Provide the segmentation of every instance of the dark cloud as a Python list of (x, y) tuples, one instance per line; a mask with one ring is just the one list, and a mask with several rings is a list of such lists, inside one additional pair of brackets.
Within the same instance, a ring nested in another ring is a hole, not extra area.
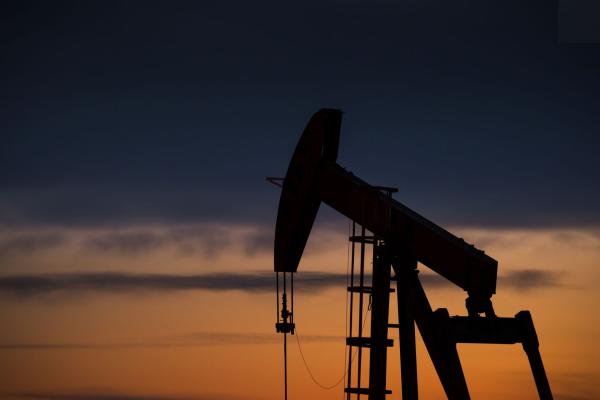
[(68, 240), (67, 236), (61, 233), (55, 232), (50, 233), (35, 233), (21, 234), (14, 237), (10, 237), (0, 241), (0, 257), (3, 257), (17, 254), (28, 253), (54, 248), (63, 244)]
[(593, 398), (594, 397), (590, 397), (590, 395), (567, 393), (563, 393), (559, 391), (555, 395), (554, 393), (554, 398), (558, 400), (589, 400)]
[(12, 394), (11, 396), (16, 399), (50, 400), (215, 400), (217, 396), (211, 397), (204, 396), (196, 397), (168, 396), (140, 395), (124, 394), (98, 391), (100, 392), (63, 393), (55, 392), (28, 392)]
[[(164, 339), (167, 343), (190, 346), (199, 345), (215, 345), (224, 344), (228, 345), (233, 344), (243, 345), (252, 344), (268, 344), (279, 343), (280, 337), (273, 332), (263, 333), (258, 332), (254, 333), (208, 332), (198, 332), (169, 337)], [(328, 335), (301, 334), (302, 342), (336, 342), (344, 339), (344, 336)]]
[(246, 233), (240, 237), (226, 227), (218, 226), (201, 226), (177, 228), (170, 229), (165, 233), (165, 237), (170, 244), (175, 246), (181, 251), (188, 253), (201, 252), (208, 256), (214, 256), (224, 251), (228, 251), (230, 246), (235, 244), (236, 240), (242, 244), (252, 239), (254, 232)]
[[(246, 292), (267, 292), (275, 289), (275, 273), (267, 273), (244, 274), (240, 273), (220, 273), (197, 275), (139, 274), (117, 273), (107, 272), (105, 273), (43, 274), (39, 275), (19, 275), (0, 278), (0, 293), (20, 297), (30, 297), (62, 292), (104, 292), (115, 293), (166, 292), (193, 290), (221, 291), (232, 290), (238, 290)], [(295, 281), (297, 290), (309, 292), (317, 292), (336, 286), (343, 288), (346, 282), (346, 276), (341, 274), (322, 272), (304, 272), (297, 275)]]
[(503, 275), (499, 276), (498, 283), (499, 289), (508, 288), (520, 291), (526, 291), (536, 289), (557, 287), (561, 286), (565, 286), (566, 273), (562, 271), (555, 271), (539, 269), (522, 269), (518, 270), (513, 270), (508, 272)]
[(240, 246), (247, 255), (252, 256), (265, 251), (271, 251), (273, 247), (273, 229), (268, 229), (259, 225), (246, 226), (242, 225), (238, 226), (201, 225), (197, 226), (169, 227), (162, 230), (147, 228), (141, 228), (119, 231), (119, 230), (101, 233), (91, 233), (82, 245), (85, 250), (116, 253), (123, 255), (135, 255), (147, 252), (170, 248), (187, 255), (199, 253), (209, 257), (213, 257), (230, 250), (232, 246)]
[[(567, 274), (562, 271), (539, 269), (520, 269), (506, 271), (499, 275), (497, 284), (498, 290), (503, 290), (507, 289), (517, 291), (525, 291), (567, 286), (566, 280)], [(428, 272), (428, 273), (418, 275), (425, 288), (429, 288), (434, 289), (438, 288), (453, 287), (451, 283), (440, 275), (436, 275)]]
[(12, 236), (8, 235), (0, 241), (0, 257), (12, 255), (27, 255), (37, 251), (51, 250), (66, 244), (73, 244), (83, 251), (88, 252), (112, 253), (124, 256), (134, 256), (155, 251), (170, 249), (185, 255), (201, 254), (208, 257), (212, 257), (231, 250), (232, 246), (239, 246), (246, 255), (253, 256), (265, 251), (272, 251), (274, 234), (272, 226), (268, 229), (260, 225), (239, 225), (235, 226), (209, 225), (186, 226), (168, 225), (160, 228), (152, 227), (131, 227), (124, 229), (100, 229), (80, 231), (65, 229), (57, 229), (52, 232), (38, 232), (30, 228), (28, 232)]
[(260, 231), (248, 237), (245, 241), (244, 245), (247, 255), (251, 256), (263, 251), (272, 251), (274, 244), (274, 229), (261, 229)]
[(92, 250), (103, 252), (114, 252), (128, 254), (128, 255), (142, 253), (158, 249), (163, 247), (171, 242), (165, 235), (151, 232), (137, 231), (139, 232), (131, 232), (123, 233), (119, 232), (95, 235), (95, 237), (86, 240), (85, 246)]
[(552, 379), (553, 386), (555, 391), (555, 398), (558, 400), (573, 400), (596, 399), (600, 398), (600, 388), (598, 385), (598, 377), (594, 374), (579, 368), (572, 369), (572, 370), (560, 373), (554, 373)]
[[(275, 274), (271, 272), (243, 273), (218, 273), (193, 275), (135, 274), (115, 272), (95, 273), (19, 275), (0, 277), (0, 295), (17, 297), (33, 297), (59, 293), (79, 293), (86, 292), (109, 293), (125, 293), (129, 294), (149, 292), (171, 292), (197, 290), (214, 291), (222, 291), (235, 290), (253, 293), (272, 292), (275, 288)], [(499, 287), (523, 291), (564, 285), (564, 273), (546, 270), (523, 269), (509, 272), (499, 277)], [(295, 275), (295, 289), (302, 292), (318, 292), (332, 288), (344, 288), (347, 284), (347, 275), (339, 273), (307, 271)], [(441, 276), (429, 273), (420, 274), (420, 280), (426, 288), (438, 288), (451, 287), (450, 283)], [(370, 282), (370, 275), (366, 275), (366, 282)]]
[(449, 281), (440, 275), (429, 273), (422, 273), (418, 275), (420, 281), (426, 289), (429, 288), (433, 289), (440, 288), (445, 288), (453, 286)]
[[(128, 348), (158, 348), (233, 345), (262, 345), (279, 343), (280, 337), (274, 332), (235, 333), (229, 332), (196, 332), (187, 334), (143, 340), (138, 340), (134, 342), (104, 343), (83, 342), (55, 343), (46, 342), (14, 343), (0, 343), (0, 350), (106, 350)], [(336, 342), (343, 341), (344, 336), (303, 334), (301, 335), (302, 342)]]
[(600, 250), (600, 230), (596, 229), (588, 229), (590, 230), (566, 231), (559, 231), (553, 235), (553, 240), (559, 243), (566, 244), (572, 248), (583, 251), (596, 251)]

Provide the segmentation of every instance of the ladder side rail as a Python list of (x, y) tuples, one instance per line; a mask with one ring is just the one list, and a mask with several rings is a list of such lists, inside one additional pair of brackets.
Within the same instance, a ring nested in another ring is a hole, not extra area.
[(415, 323), (411, 308), (409, 306), (409, 293), (410, 275), (415, 273), (417, 265), (417, 261), (406, 257), (393, 264), (396, 279), (397, 291), (398, 321), (401, 374), (402, 400), (418, 400), (418, 385), (416, 351)]
[[(352, 337), (353, 333), (353, 315), (354, 311), (353, 308), (354, 292), (350, 291), (346, 294), (350, 296), (349, 307), (349, 320), (348, 335), (346, 336)], [(355, 242), (352, 242), (350, 252), (351, 250), (350, 267), (350, 287), (354, 287), (355, 258)], [(347, 388), (350, 388), (352, 385), (352, 360), (353, 356), (352, 351), (353, 348), (351, 344), (348, 348), (348, 358), (347, 381)], [(351, 235), (354, 236), (356, 229), (356, 222), (352, 220), (352, 226)], [(347, 400), (350, 400), (351, 396), (351, 392), (347, 392)], [(361, 320), (359, 318), (359, 324), (361, 324)]]
[[(359, 293), (359, 310), (358, 321), (359, 319), (358, 333), (359, 341), (363, 336), (363, 325), (362, 321), (363, 317), (364, 299), (364, 294), (362, 290), (364, 286), (365, 253), (365, 242), (361, 240), (360, 251), (360, 267), (359, 284), (361, 289)], [(358, 350), (357, 373), (357, 400), (359, 400), (361, 395), (362, 363), (362, 355), (363, 347), (359, 345)], [(366, 233), (365, 228), (362, 224), (361, 226), (361, 236), (364, 237)]]

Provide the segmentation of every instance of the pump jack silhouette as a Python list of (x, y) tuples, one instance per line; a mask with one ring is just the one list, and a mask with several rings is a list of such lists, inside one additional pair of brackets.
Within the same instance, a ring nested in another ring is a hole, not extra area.
[[(393, 188), (371, 186), (337, 164), (338, 149), (342, 112), (334, 109), (322, 109), (313, 115), (299, 140), (283, 182), (277, 218), (274, 248), (274, 266), (277, 276), (277, 296), (279, 300), (280, 272), (283, 276), (282, 310), (278, 301), (276, 331), (284, 334), (284, 358), (288, 332), (294, 335), (293, 306), (293, 275), (297, 269), (321, 202), (325, 203), (353, 221), (352, 248), (352, 272), (350, 288), (350, 337), (345, 341), (350, 348), (346, 393), (347, 397), (367, 395), (369, 400), (382, 400), (392, 392), (386, 389), (387, 348), (394, 345), (388, 337), (388, 328), (399, 328), (402, 399), (417, 400), (418, 394), (415, 342), (415, 323), (418, 328), (448, 399), (471, 399), (456, 347), (457, 343), (521, 344), (528, 358), (540, 399), (548, 400), (553, 398), (538, 347), (538, 340), (530, 313), (523, 310), (511, 318), (496, 316), (491, 299), (496, 290), (497, 261), (471, 245), (421, 216), (392, 198)], [(449, 316), (447, 309), (432, 310), (418, 277), (418, 261), (467, 292), (466, 307), (468, 316)], [(398, 324), (390, 324), (389, 317), (390, 281), (396, 281), (398, 308)], [(364, 257), (366, 244), (372, 246), (373, 261), (372, 286), (364, 286)], [(370, 337), (362, 337), (363, 295), (370, 295), (371, 303)], [(369, 378), (367, 387), (361, 387), (361, 359), (363, 347), (369, 349)], [(356, 293), (359, 297), (358, 336), (352, 337), (352, 301)], [(360, 245), (360, 274), (357, 285), (354, 278), (354, 244)], [(357, 386), (352, 387), (352, 350), (358, 348)], [(291, 311), (288, 306), (286, 273), (290, 273)], [(285, 374), (285, 395), (287, 399), (287, 368)], [(361, 228), (361, 235), (355, 235), (357, 223)]]

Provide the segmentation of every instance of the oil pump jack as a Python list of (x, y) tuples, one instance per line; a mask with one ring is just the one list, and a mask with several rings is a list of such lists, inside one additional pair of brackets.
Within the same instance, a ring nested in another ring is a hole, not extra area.
[[(297, 269), (321, 202), (325, 203), (353, 221), (352, 247), (360, 245), (360, 277), (354, 281), (354, 260), (351, 283), (347, 290), (351, 297), (359, 295), (358, 336), (353, 336), (352, 326), (345, 343), (349, 346), (346, 397), (366, 395), (369, 400), (382, 400), (392, 392), (386, 389), (387, 349), (394, 344), (388, 337), (388, 329), (399, 329), (402, 400), (416, 400), (418, 396), (415, 332), (416, 324), (448, 399), (471, 399), (456, 347), (458, 343), (521, 344), (528, 358), (540, 399), (552, 399), (552, 394), (539, 351), (538, 340), (530, 313), (524, 310), (509, 318), (496, 316), (491, 299), (496, 290), (497, 261), (393, 199), (391, 188), (371, 186), (336, 163), (342, 116), (341, 110), (323, 109), (313, 115), (301, 136), (291, 160), (282, 187), (276, 225), (274, 248), (274, 267), (277, 277), (277, 295), (278, 301), (276, 331), (284, 334), (284, 352), (288, 333), (294, 335), (293, 304), (293, 276)], [(417, 263), (424, 265), (467, 292), (466, 304), (467, 316), (450, 316), (446, 309), (432, 310), (418, 276)], [(362, 337), (363, 295), (370, 297), (371, 316), (370, 337)], [(398, 323), (389, 323), (389, 307), (392, 280), (396, 282)], [(369, 351), (369, 382), (361, 388), (360, 356), (364, 348)], [(366, 286), (364, 278), (364, 252), (367, 245), (372, 247), (372, 267), (371, 286)], [(353, 348), (359, 351), (358, 370), (354, 386), (351, 377)], [(288, 307), (287, 280), (289, 280), (291, 311)], [(281, 310), (279, 306), (280, 285), (282, 287)], [(285, 376), (285, 391), (287, 399), (287, 370)], [(361, 234), (355, 235), (357, 224)]]

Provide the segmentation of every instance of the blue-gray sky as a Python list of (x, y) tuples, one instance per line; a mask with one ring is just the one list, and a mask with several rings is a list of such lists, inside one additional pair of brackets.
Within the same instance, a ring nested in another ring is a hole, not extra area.
[(0, 149), (0, 223), (9, 226), (38, 225), (92, 226), (117, 223), (222, 221), (273, 224), (279, 192), (264, 181), (265, 176), (283, 176), (295, 144), (310, 115), (323, 106), (344, 109), (340, 163), (369, 182), (400, 187), (396, 198), (437, 222), (456, 225), (542, 227), (555, 226), (600, 227), (600, 170), (597, 159), (600, 146), (600, 45), (561, 41), (558, 4), (551, 1), (385, 1), (369, 2), (330, 0), (295, 2), (108, 2), (6, 2), (0, 12), (0, 111), (2, 142)]

